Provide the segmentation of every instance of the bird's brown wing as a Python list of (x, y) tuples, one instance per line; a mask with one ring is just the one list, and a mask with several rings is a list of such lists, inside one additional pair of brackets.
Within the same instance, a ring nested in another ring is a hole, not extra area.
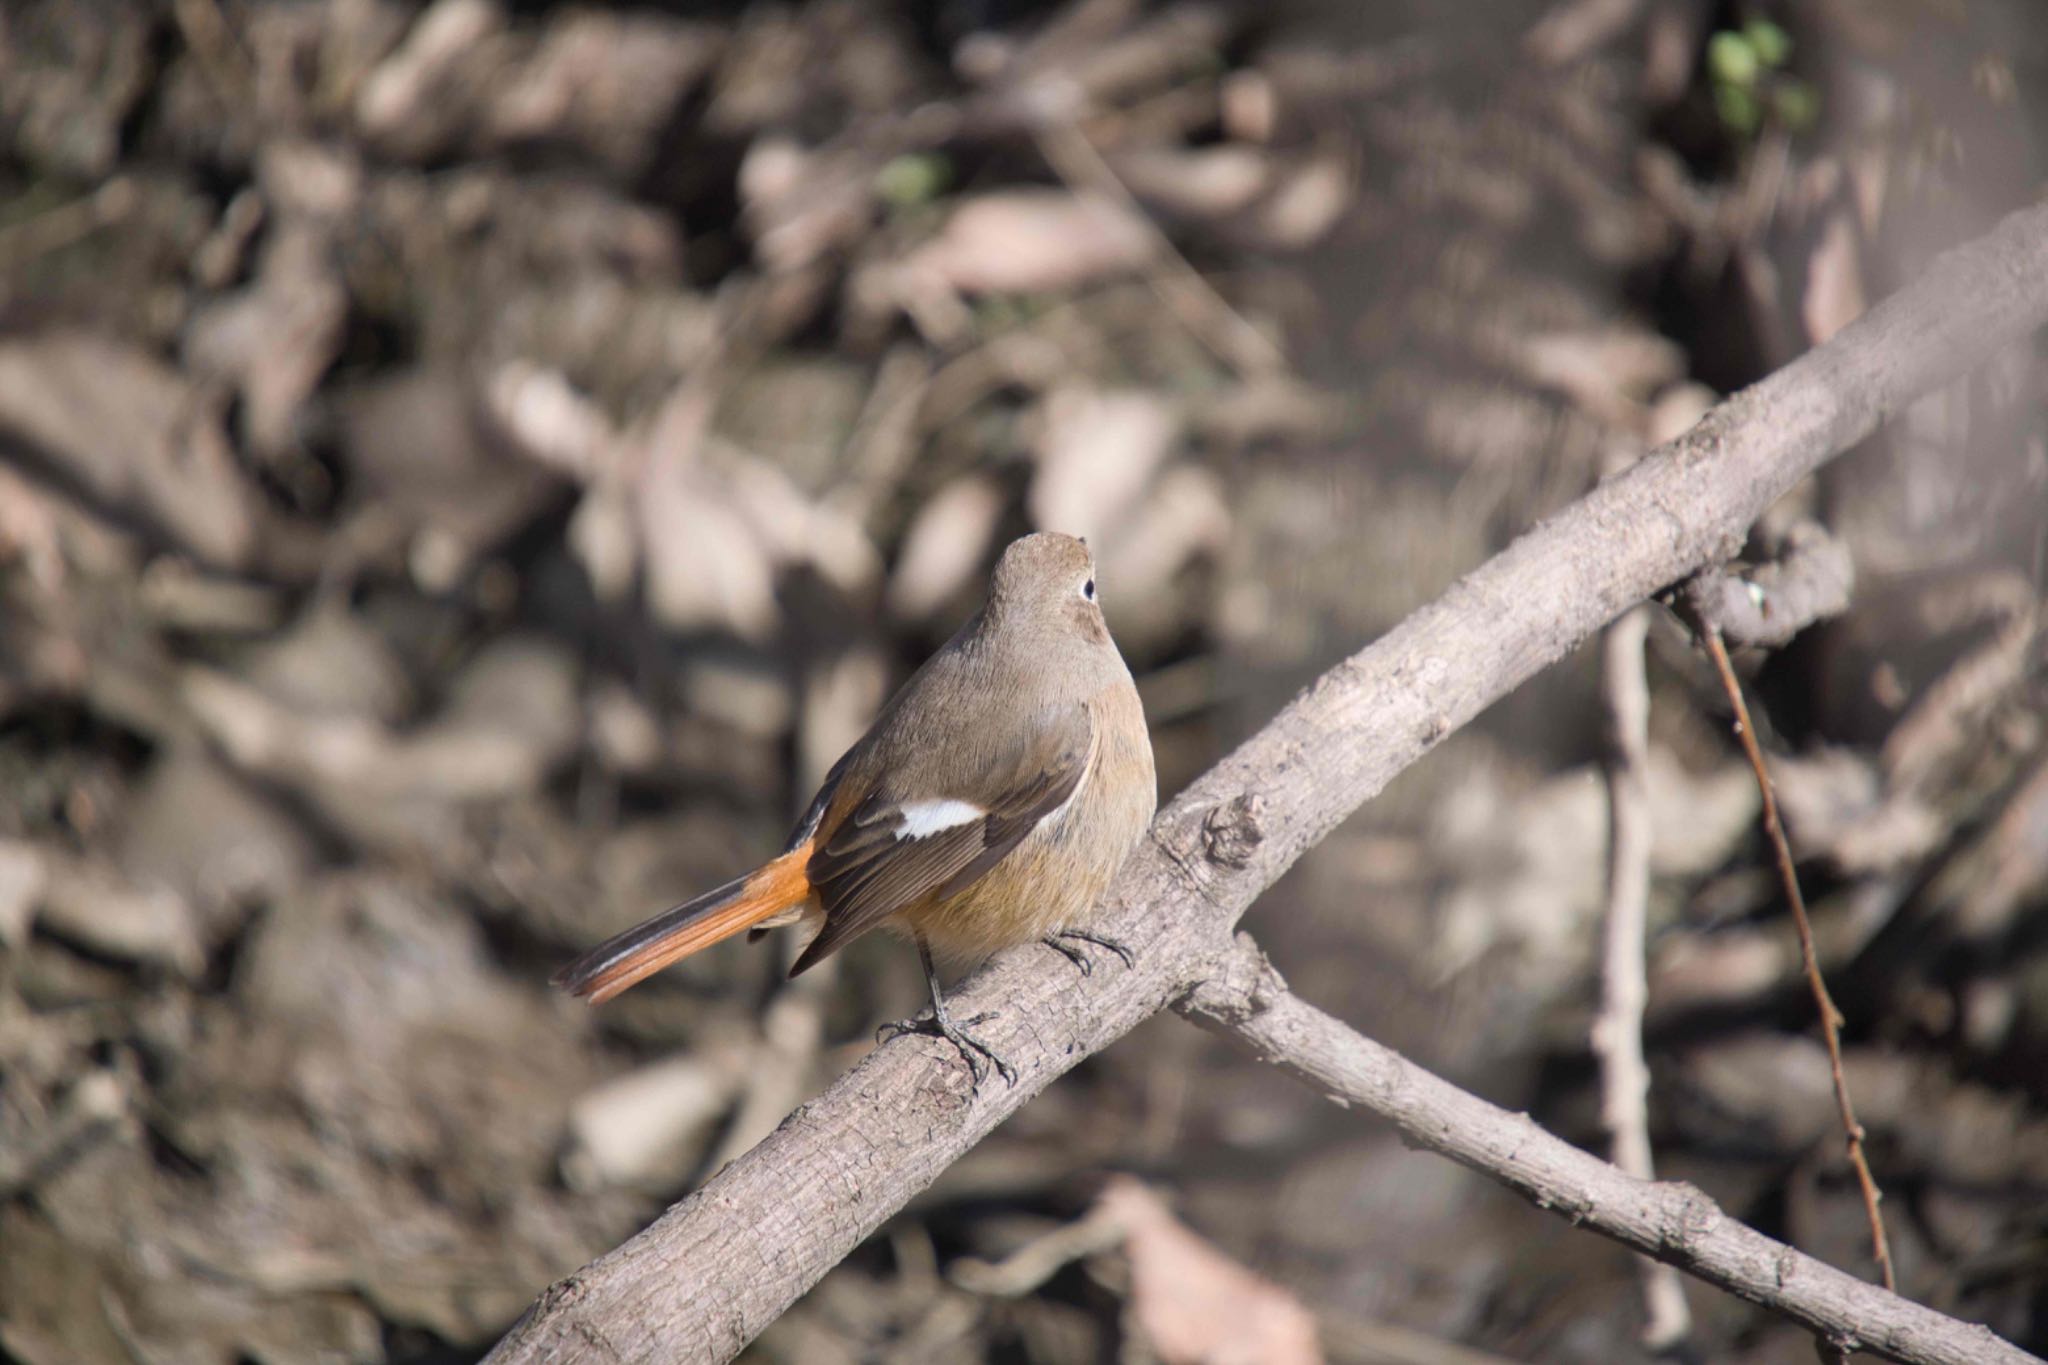
[[(958, 894), (989, 871), (1047, 816), (1071, 798), (1086, 775), (1093, 747), (1093, 722), (1085, 706), (1077, 705), (1041, 726), (987, 771), (959, 782), (952, 792), (899, 791), (886, 779), (822, 838), (808, 865), (809, 880), (825, 911), (825, 925), (793, 965), (795, 976), (895, 912), (922, 901)], [(938, 828), (929, 828), (935, 810), (949, 819)]]

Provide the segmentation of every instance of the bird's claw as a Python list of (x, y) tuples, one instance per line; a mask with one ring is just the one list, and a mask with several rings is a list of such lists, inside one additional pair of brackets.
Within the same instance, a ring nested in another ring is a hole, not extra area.
[(942, 1012), (925, 1011), (912, 1019), (885, 1023), (876, 1030), (877, 1043), (884, 1043), (907, 1034), (944, 1038), (958, 1050), (969, 1069), (972, 1086), (978, 1088), (987, 1068), (1002, 1077), (1006, 1084), (1013, 1087), (1019, 1077), (1015, 1068), (986, 1044), (965, 1031), (994, 1019), (995, 1013), (983, 1012), (958, 1023)]
[(1113, 953), (1122, 960), (1126, 968), (1134, 968), (1136, 963), (1135, 953), (1129, 946), (1116, 939), (1080, 930), (1063, 930), (1046, 937), (1043, 942), (1069, 959), (1085, 976), (1092, 976), (1093, 962), (1085, 950), (1071, 945), (1068, 940), (1095, 945)]
[(1059, 934), (1046, 936), (1042, 941), (1045, 945), (1067, 958), (1080, 972), (1084, 977), (1092, 976), (1093, 964), (1086, 952), (1065, 942)]

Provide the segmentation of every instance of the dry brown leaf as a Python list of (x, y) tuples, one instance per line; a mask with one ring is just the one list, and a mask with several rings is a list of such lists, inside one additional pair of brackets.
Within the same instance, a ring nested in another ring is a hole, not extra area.
[(508, 76), (482, 116), (489, 143), (553, 142), (571, 145), (594, 154), (614, 175), (638, 174), (679, 102), (711, 68), (723, 43), (716, 27), (686, 22), (658, 13), (582, 9), (556, 13), (531, 57)]
[(745, 1078), (747, 1051), (739, 1047), (714, 1045), (698, 1047), (688, 1054), (644, 1067), (603, 1083), (578, 1099), (569, 1117), (567, 1143), (561, 1165), (564, 1180), (573, 1191), (586, 1192), (611, 1187), (671, 1188), (686, 1177)]
[(1115, 527), (1098, 552), (1103, 599), (1127, 650), (1134, 642), (1166, 640), (1185, 618), (1186, 604), (1172, 589), (1183, 568), (1202, 557), (1219, 555), (1228, 541), (1232, 523), (1226, 495), (1218, 475), (1205, 467), (1185, 462), (1167, 470), (1138, 505)]
[(1349, 164), (1340, 154), (1319, 154), (1287, 172), (1275, 192), (1257, 214), (1262, 235), (1271, 246), (1284, 250), (1302, 250), (1317, 243), (1335, 227), (1352, 201), (1353, 187)]
[(538, 639), (504, 638), (480, 653), (457, 680), (445, 709), (430, 723), (401, 735), (362, 715), (318, 715), (276, 702), (262, 691), (218, 670), (195, 664), (185, 669), (181, 690), (184, 701), (206, 733), (236, 765), (250, 772), (296, 786), (316, 796), (391, 801), (422, 797), (444, 802), (482, 800), (534, 789), (577, 743), (580, 725), (571, 666), (560, 651)]
[(618, 436), (603, 411), (577, 391), (560, 370), (517, 359), (499, 368), (485, 387), (484, 399), (494, 420), (524, 453), (544, 465), (578, 481), (589, 482), (605, 467)]
[(114, 959), (162, 966), (189, 978), (197, 976), (206, 966), (205, 946), (197, 914), (183, 897), (163, 886), (137, 887), (103, 867), (71, 859), (52, 858), (45, 864), (49, 877), (42, 896), (39, 923)]
[(1196, 464), (1180, 464), (1162, 474), (1142, 507), (1135, 510), (1127, 528), (1112, 537), (1102, 558), (1107, 579), (1115, 583), (1120, 593), (1144, 594), (1160, 590), (1189, 562), (1201, 554), (1217, 552), (1225, 545), (1232, 524), (1223, 482), (1212, 470)]
[(1812, 256), (1801, 306), (1802, 321), (1810, 343), (1818, 345), (1828, 340), (1867, 309), (1867, 302), (1863, 286), (1854, 218), (1848, 209), (1838, 209), (1831, 215)]
[(1245, 209), (1271, 182), (1270, 156), (1266, 151), (1241, 143), (1227, 143), (1207, 148), (1188, 148), (1171, 146), (1138, 148), (1109, 158), (1119, 177), (1136, 196), (1169, 212), (1192, 217), (1217, 218)]
[(1592, 416), (1612, 426), (1635, 430), (1643, 425), (1642, 405), (1648, 396), (1683, 376), (1687, 360), (1681, 348), (1667, 339), (1639, 328), (1622, 325), (1595, 330), (1538, 332), (1515, 347), (1514, 363), (1530, 381), (1562, 392)]
[(351, 477), (352, 532), (366, 556), (378, 553), (372, 546), (403, 547), (416, 580), (431, 591), (449, 591), (485, 552), (496, 547), (559, 493), (563, 481), (553, 468), (518, 454), (517, 445), (493, 427), (486, 399), (463, 373), (423, 366), (394, 372), (348, 389), (339, 399), (342, 447)]
[(25, 943), (36, 909), (48, 885), (49, 875), (46, 857), (33, 844), (13, 839), (0, 839), (0, 945), (15, 950)]
[(185, 358), (191, 371), (231, 382), (243, 398), (241, 429), (251, 447), (272, 456), (293, 447), (300, 410), (341, 348), (349, 299), (332, 262), (326, 233), (295, 221), (278, 230), (264, 246), (254, 284), (217, 302), (194, 319), (186, 337)]
[(43, 592), (53, 592), (61, 586), (66, 573), (58, 511), (51, 496), (12, 469), (0, 465), (0, 566), (24, 569), (27, 579)]
[(136, 885), (169, 887), (202, 915), (210, 938), (231, 931), (245, 906), (287, 894), (318, 861), (316, 846), (300, 825), (290, 820), (273, 794), (236, 780), (197, 744), (169, 749), (155, 761), (122, 818), (115, 853), (118, 868)]
[(968, 201), (953, 213), (939, 236), (911, 253), (901, 267), (906, 273), (942, 283), (958, 293), (1026, 293), (1067, 289), (1133, 271), (1145, 264), (1153, 252), (1149, 227), (1117, 203), (1100, 196), (1048, 190), (1017, 190), (989, 194)]
[(777, 567), (806, 566), (847, 597), (863, 597), (881, 579), (881, 556), (857, 519), (826, 502), (808, 496), (776, 463), (727, 449), (721, 462), (724, 481), (737, 507), (750, 520)]
[(747, 639), (766, 639), (780, 618), (774, 594), (774, 563), (768, 548), (745, 513), (729, 498), (729, 484), (692, 465), (658, 460), (642, 479), (635, 509), (648, 603), (659, 620), (675, 630), (726, 629)]
[(889, 608), (901, 618), (916, 620), (930, 616), (967, 587), (980, 571), (996, 536), (1006, 497), (998, 482), (984, 474), (972, 473), (949, 482), (927, 500), (907, 529), (889, 590)]
[(1960, 934), (1980, 942), (1996, 941), (1999, 935), (2011, 934), (2048, 886), (2048, 763), (2043, 763), (2017, 787), (1984, 834), (1936, 878), (1930, 893)]
[(1751, 999), (1782, 981), (1787, 970), (1796, 966), (1796, 952), (1784, 937), (1774, 931), (1737, 927), (1716, 934), (1676, 933), (1658, 944), (1650, 966), (1650, 996), (1653, 1014), (1677, 1014), (1689, 1009)]
[(595, 596), (603, 603), (618, 603), (631, 588), (639, 562), (639, 547), (629, 490), (619, 480), (601, 480), (590, 488), (576, 508), (565, 534), (569, 548), (588, 576)]
[(133, 516), (208, 563), (237, 568), (248, 558), (257, 537), (258, 502), (239, 472), (214, 406), (179, 375), (140, 350), (84, 333), (59, 332), (21, 338), (0, 346), (0, 430), (14, 435), (62, 478), (117, 511)]
[(1097, 539), (1121, 523), (1180, 438), (1180, 416), (1159, 396), (1140, 391), (1109, 392), (1069, 386), (1053, 392), (1045, 401), (1043, 430), (1038, 445), (1038, 467), (1027, 498), (1033, 523), (1041, 528)]
[(1237, 1264), (1177, 1220), (1160, 1199), (1136, 1180), (1120, 1177), (1104, 1190), (1099, 1205), (1122, 1225), (1132, 1270), (1132, 1316), (1164, 1365), (1319, 1365), (1323, 1359), (1313, 1317), (1292, 1293)]
[(791, 138), (768, 134), (751, 145), (738, 173), (744, 218), (758, 256), (771, 272), (786, 274), (804, 269), (858, 237), (872, 219), (874, 166), (863, 148), (836, 155), (809, 151)]
[(489, 49), (502, 43), (507, 19), (495, 0), (437, 0), (416, 19), (400, 46), (364, 78), (354, 105), (356, 124), (366, 140), (389, 154), (417, 159), (434, 153), (466, 125), (482, 92), (486, 70), (496, 64)]

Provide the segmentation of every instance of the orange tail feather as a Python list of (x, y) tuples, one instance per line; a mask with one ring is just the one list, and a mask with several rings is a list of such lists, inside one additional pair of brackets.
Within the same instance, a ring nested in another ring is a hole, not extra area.
[(602, 943), (554, 975), (554, 984), (599, 1005), (678, 960), (759, 924), (803, 902), (811, 893), (806, 867), (812, 850), (808, 843), (749, 874), (654, 917)]

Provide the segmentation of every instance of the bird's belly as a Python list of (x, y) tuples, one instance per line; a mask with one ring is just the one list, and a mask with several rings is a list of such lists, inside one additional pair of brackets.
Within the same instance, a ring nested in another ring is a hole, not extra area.
[(1150, 819), (1150, 801), (1122, 803), (1130, 809), (1105, 809), (1103, 803), (1090, 801), (1084, 795), (1056, 819), (1047, 821), (977, 882), (957, 895), (906, 910), (896, 918), (901, 929), (923, 933), (938, 957), (960, 967), (1005, 948), (1086, 924), (1095, 914), (1102, 896)]
[(900, 917), (905, 927), (923, 934), (939, 957), (961, 966), (1008, 946), (1038, 939), (1085, 921), (1103, 887), (1072, 859), (1053, 849), (1027, 850), (1020, 847), (972, 886), (957, 895), (911, 909)]

